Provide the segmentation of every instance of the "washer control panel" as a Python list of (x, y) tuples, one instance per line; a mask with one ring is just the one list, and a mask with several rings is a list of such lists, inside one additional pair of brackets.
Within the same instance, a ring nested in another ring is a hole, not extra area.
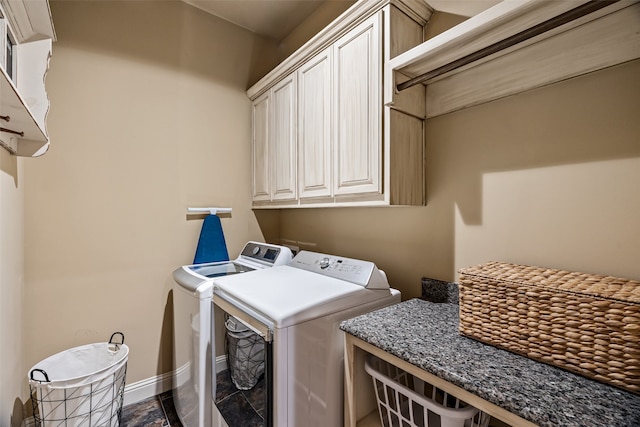
[(389, 289), (385, 274), (378, 269), (374, 263), (367, 261), (348, 258), (306, 251), (300, 251), (289, 264), (291, 266), (338, 279), (346, 281), (371, 289)]

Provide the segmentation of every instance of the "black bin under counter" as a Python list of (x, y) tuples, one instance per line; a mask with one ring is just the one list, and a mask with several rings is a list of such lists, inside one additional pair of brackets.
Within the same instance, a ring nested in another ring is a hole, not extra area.
[(346, 426), (355, 426), (360, 415), (355, 402), (362, 402), (354, 395), (361, 392), (364, 379), (358, 379), (358, 369), (355, 362), (362, 354), (371, 353), (452, 394), (498, 419), (513, 426), (536, 425), (546, 427), (583, 427), (587, 426), (618, 427), (640, 426), (640, 396), (498, 348), (461, 336), (458, 331), (459, 306), (451, 303), (434, 303), (420, 299), (413, 299), (344, 321), (340, 327), (345, 333), (346, 383)]
[(436, 303), (446, 303), (459, 304), (459, 287), (458, 283), (452, 282), (448, 282), (426, 277), (421, 278), (421, 297), (422, 299)]

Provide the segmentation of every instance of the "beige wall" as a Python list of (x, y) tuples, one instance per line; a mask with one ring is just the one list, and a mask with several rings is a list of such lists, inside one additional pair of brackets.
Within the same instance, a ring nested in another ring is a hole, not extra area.
[(23, 203), (24, 191), (23, 176), (24, 164), (23, 159), (12, 156), (4, 149), (0, 147), (0, 426), (19, 426), (22, 419), (22, 408), (26, 394), (21, 393), (26, 382), (26, 365), (23, 359), (23, 290), (24, 250)]
[(455, 281), (458, 268), (490, 260), (497, 260), (590, 272), (640, 279), (640, 192), (640, 96), (640, 60), (483, 105), (428, 120), (426, 127), (426, 153), (427, 207), (355, 208), (312, 210), (282, 210), (280, 224), (281, 238), (317, 244), (309, 249), (373, 260), (388, 273), (391, 284), (401, 290), (405, 299), (420, 295), (420, 280), (423, 276)]
[(236, 257), (245, 241), (264, 239), (250, 207), (250, 102), (244, 91), (252, 79), (274, 66), (260, 61), (276, 48), (248, 32), (180, 2), (53, 1), (52, 11), (58, 37), (46, 81), (52, 108), (47, 121), (52, 147), (44, 157), (29, 161), (25, 168), (25, 363), (29, 366), (53, 353), (82, 344), (108, 339), (113, 331), (123, 331), (130, 349), (127, 384), (170, 372), (172, 342), (171, 271), (192, 261), (203, 217), (188, 218), (186, 213), (189, 206), (218, 206), (234, 208), (231, 216), (222, 219), (230, 255)]
[(355, 0), (331, 0), (323, 3), (306, 19), (288, 35), (282, 40), (279, 46), (279, 56), (280, 60), (284, 60), (296, 50), (322, 30), (330, 23), (355, 3)]

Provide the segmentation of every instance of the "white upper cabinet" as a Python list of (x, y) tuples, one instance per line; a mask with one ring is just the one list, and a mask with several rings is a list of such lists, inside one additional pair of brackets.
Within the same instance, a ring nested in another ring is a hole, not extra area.
[(253, 201), (271, 201), (270, 182), (269, 176), (270, 170), (269, 141), (270, 123), (269, 125), (270, 111), (270, 92), (266, 92), (257, 99), (253, 101), (252, 112), (252, 153), (253, 175)]
[(331, 161), (332, 99), (332, 49), (328, 48), (306, 63), (297, 71), (298, 75), (298, 135), (299, 195), (300, 199), (306, 199), (332, 196)]
[(296, 87), (296, 73), (288, 76), (259, 97), (253, 102), (252, 115), (253, 131), (252, 129), (253, 195), (253, 201), (281, 201), (294, 200), (297, 194), (296, 163), (296, 116), (297, 112)]
[(334, 45), (334, 87), (335, 111), (334, 124), (335, 133), (334, 140), (335, 188), (334, 195), (354, 194), (381, 193), (382, 187), (380, 180), (381, 151), (382, 141), (380, 137), (381, 111), (381, 85), (380, 75), (382, 71), (380, 34), (381, 14), (376, 14), (360, 24), (339, 39)]
[(271, 172), (272, 182), (272, 200), (292, 200), (296, 198), (297, 191), (296, 162), (296, 129), (297, 117), (296, 74), (293, 73), (274, 86), (272, 90), (272, 121), (271, 158), (271, 163), (273, 167)]
[[(423, 0), (362, 0), (354, 5), (247, 91), (254, 104), (253, 134), (254, 174), (253, 208), (268, 208), (351, 206), (381, 206), (393, 204), (424, 205), (424, 132), (420, 110), (424, 116), (424, 91), (414, 90), (401, 97), (393, 112), (382, 103), (385, 66), (392, 52), (398, 54), (422, 42), (423, 28), (433, 11)], [(276, 101), (274, 96), (279, 90), (283, 92)]]
[(44, 0), (36, 1), (0, 0), (0, 145), (14, 155), (25, 156), (40, 156), (48, 150), (49, 140), (46, 128), (46, 118), (49, 108), (49, 102), (45, 87), (45, 76), (48, 69), (52, 46), (55, 35), (48, 2)]

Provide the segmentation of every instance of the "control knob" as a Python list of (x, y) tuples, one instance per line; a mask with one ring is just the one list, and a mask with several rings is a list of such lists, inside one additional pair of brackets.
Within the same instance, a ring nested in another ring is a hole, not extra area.
[(330, 259), (327, 257), (325, 257), (321, 259), (319, 263), (321, 269), (325, 269), (329, 267), (330, 265)]

